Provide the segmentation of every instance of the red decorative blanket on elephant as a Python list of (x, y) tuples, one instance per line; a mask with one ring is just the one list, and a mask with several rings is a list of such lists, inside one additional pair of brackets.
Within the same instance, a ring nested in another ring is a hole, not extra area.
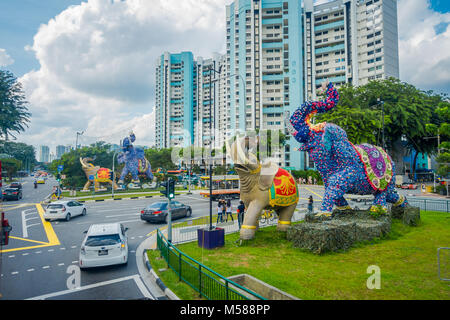
[(272, 186), (269, 190), (270, 194), (270, 199), (269, 204), (272, 206), (289, 206), (297, 202), (299, 198), (298, 191), (295, 181), (292, 175), (287, 171), (281, 168), (279, 168), (274, 178)]

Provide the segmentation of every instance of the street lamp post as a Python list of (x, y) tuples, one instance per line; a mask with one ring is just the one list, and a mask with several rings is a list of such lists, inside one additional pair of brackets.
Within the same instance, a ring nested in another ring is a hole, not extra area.
[(115, 177), (115, 156), (120, 152), (116, 150), (115, 152), (114, 150), (113, 159), (112, 167), (113, 175), (113, 180), (111, 185), (112, 187), (112, 199), (114, 199), (114, 193)]
[(80, 132), (76, 132), (77, 136), (76, 139), (76, 143), (75, 150), (79, 149), (78, 148), (78, 137), (82, 135), (83, 135), (84, 131)]
[(210, 131), (209, 140), (209, 144), (210, 149), (209, 156), (210, 163), (209, 164), (209, 176), (210, 206), (210, 223), (209, 230), (213, 230), (212, 223), (212, 213), (213, 209), (212, 208), (213, 206), (212, 201), (213, 192), (212, 184), (213, 186), (212, 176), (213, 178), (212, 171), (212, 166), (213, 168), (212, 161), (212, 116), (213, 108), (215, 113), (215, 100), (216, 102), (215, 96), (213, 101), (214, 105), (212, 108), (212, 102), (211, 104), (212, 96), (212, 89), (211, 91), (212, 83), (212, 72), (216, 73), (220, 75), (221, 66), (219, 67), (219, 71), (215, 70), (211, 65), (209, 68), (209, 113), (210, 111), (209, 118), (209, 127)]

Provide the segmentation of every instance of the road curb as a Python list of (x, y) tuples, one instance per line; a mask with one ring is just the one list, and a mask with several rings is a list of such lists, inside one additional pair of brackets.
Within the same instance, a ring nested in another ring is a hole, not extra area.
[(132, 197), (119, 198), (107, 199), (86, 200), (77, 200), (78, 202), (83, 203), (91, 203), (105, 201), (112, 201), (127, 200), (144, 199), (146, 199), (154, 197), (155, 196), (151, 195), (150, 196)]
[[(162, 281), (153, 269), (148, 259), (148, 257), (147, 253), (148, 249), (145, 249), (143, 253), (144, 263), (147, 269), (154, 279), (155, 282), (158, 286), (164, 293), (166, 296), (168, 300), (180, 300)], [(164, 300), (160, 298), (159, 298), (159, 300)]]

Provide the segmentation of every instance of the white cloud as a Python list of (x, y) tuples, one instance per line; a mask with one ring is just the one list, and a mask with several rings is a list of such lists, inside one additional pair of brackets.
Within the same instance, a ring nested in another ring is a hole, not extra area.
[(446, 31), (441, 33), (436, 32), (435, 27), (441, 23), (450, 23), (450, 13), (440, 13), (432, 10), (427, 0), (399, 0), (398, 5), (399, 45), (400, 75), (401, 80), (405, 81), (414, 85), (421, 89), (426, 90), (432, 89), (437, 92), (450, 93), (450, 29), (448, 26)]
[(14, 61), (7, 53), (5, 49), (0, 48), (0, 67), (5, 67), (14, 63)]
[(24, 75), (20, 80), (24, 86), (32, 115), (31, 127), (20, 136), (24, 141), (35, 145), (46, 144), (53, 147), (58, 144), (75, 144), (76, 132), (84, 130), (85, 140), (103, 137), (118, 143), (131, 128), (136, 134), (136, 144), (152, 145), (154, 141), (154, 84), (156, 59), (165, 51), (173, 52), (192, 51), (195, 56), (211, 56), (214, 51), (225, 52), (225, 0), (130, 0), (126, 1), (90, 0), (75, 6), (71, 6), (40, 27), (31, 46), (27, 46), (26, 50), (33, 51), (40, 64), (40, 69)]

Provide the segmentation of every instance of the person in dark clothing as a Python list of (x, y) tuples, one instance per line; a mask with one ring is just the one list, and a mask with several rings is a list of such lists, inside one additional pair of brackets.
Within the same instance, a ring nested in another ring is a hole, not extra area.
[(237, 208), (238, 217), (238, 221), (239, 229), (240, 229), (244, 219), (245, 207), (245, 206), (242, 200), (240, 200), (240, 202)]
[(313, 198), (314, 197), (310, 196), (308, 202), (308, 213), (313, 213)]

